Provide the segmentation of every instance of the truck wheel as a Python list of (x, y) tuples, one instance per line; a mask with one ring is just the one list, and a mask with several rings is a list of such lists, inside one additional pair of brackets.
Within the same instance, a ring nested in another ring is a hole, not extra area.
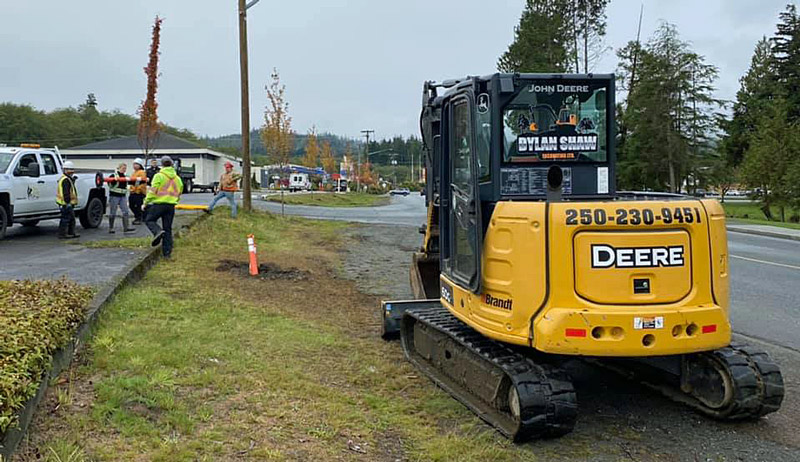
[(8, 215), (5, 208), (6, 207), (0, 206), (0, 239), (3, 239), (5, 235), (6, 229), (8, 226)]
[(191, 179), (187, 181), (186, 186), (186, 192), (191, 193), (192, 193), (194, 188), (193, 182)]
[(27, 227), (33, 227), (37, 226), (40, 220), (26, 220), (28, 221), (23, 221), (21, 222), (22, 226)]
[(89, 198), (89, 200), (85, 208), (79, 213), (79, 218), (81, 225), (84, 229), (96, 228), (101, 224), (104, 211), (103, 201), (96, 197)]

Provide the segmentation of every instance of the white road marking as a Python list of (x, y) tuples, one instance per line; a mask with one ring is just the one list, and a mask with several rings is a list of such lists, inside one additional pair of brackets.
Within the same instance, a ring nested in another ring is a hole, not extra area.
[(735, 255), (730, 255), (731, 258), (735, 258), (747, 261), (758, 263), (771, 265), (781, 267), (798, 270), (800, 270), (800, 266), (797, 266), (768, 261), (760, 260), (741, 256)]

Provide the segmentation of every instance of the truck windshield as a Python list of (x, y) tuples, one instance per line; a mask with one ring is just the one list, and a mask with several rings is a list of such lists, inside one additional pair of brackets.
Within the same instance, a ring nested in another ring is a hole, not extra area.
[(504, 158), (505, 162), (576, 161), (606, 162), (608, 147), (606, 101), (607, 90), (605, 82), (594, 81), (580, 82), (544, 82), (527, 83), (503, 109), (504, 134)]
[(10, 153), (0, 153), (0, 173), (5, 173), (9, 166), (9, 165), (13, 159), (14, 155)]

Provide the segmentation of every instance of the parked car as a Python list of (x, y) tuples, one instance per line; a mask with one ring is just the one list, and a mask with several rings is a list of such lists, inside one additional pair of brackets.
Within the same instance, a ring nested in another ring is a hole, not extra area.
[(394, 196), (395, 195), (400, 195), (407, 196), (410, 194), (410, 190), (407, 188), (400, 188), (398, 189), (394, 189), (390, 191), (390, 195)]
[[(62, 175), (63, 162), (57, 149), (42, 149), (37, 145), (28, 145), (24, 144), (17, 147), (0, 147), (0, 240), (4, 237), (6, 229), (16, 223), (25, 226), (36, 226), (40, 220), (60, 218), (60, 208), (55, 202), (58, 182)], [(101, 174), (81, 172), (75, 174), (76, 179), (75, 184), (79, 202), (75, 209), (76, 215), (84, 228), (96, 228), (101, 224), (107, 203), (106, 191)]]

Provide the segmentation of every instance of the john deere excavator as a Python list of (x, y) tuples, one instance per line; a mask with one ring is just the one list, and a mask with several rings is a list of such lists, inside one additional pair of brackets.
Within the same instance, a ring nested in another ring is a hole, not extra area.
[(407, 359), (447, 392), (513, 441), (562, 435), (571, 431), (577, 416), (577, 398), (569, 376), (561, 367), (565, 358), (581, 356), (636, 379), (709, 416), (724, 420), (754, 419), (779, 409), (785, 392), (779, 368), (766, 353), (754, 347), (731, 343), (728, 257), (724, 211), (717, 201), (669, 194), (621, 192), (615, 189), (614, 75), (496, 74), (424, 84), (421, 120), (426, 166), (427, 223), (423, 227), (424, 245), (412, 258), (411, 284), (417, 300), (382, 302), (384, 338), (400, 336)]

